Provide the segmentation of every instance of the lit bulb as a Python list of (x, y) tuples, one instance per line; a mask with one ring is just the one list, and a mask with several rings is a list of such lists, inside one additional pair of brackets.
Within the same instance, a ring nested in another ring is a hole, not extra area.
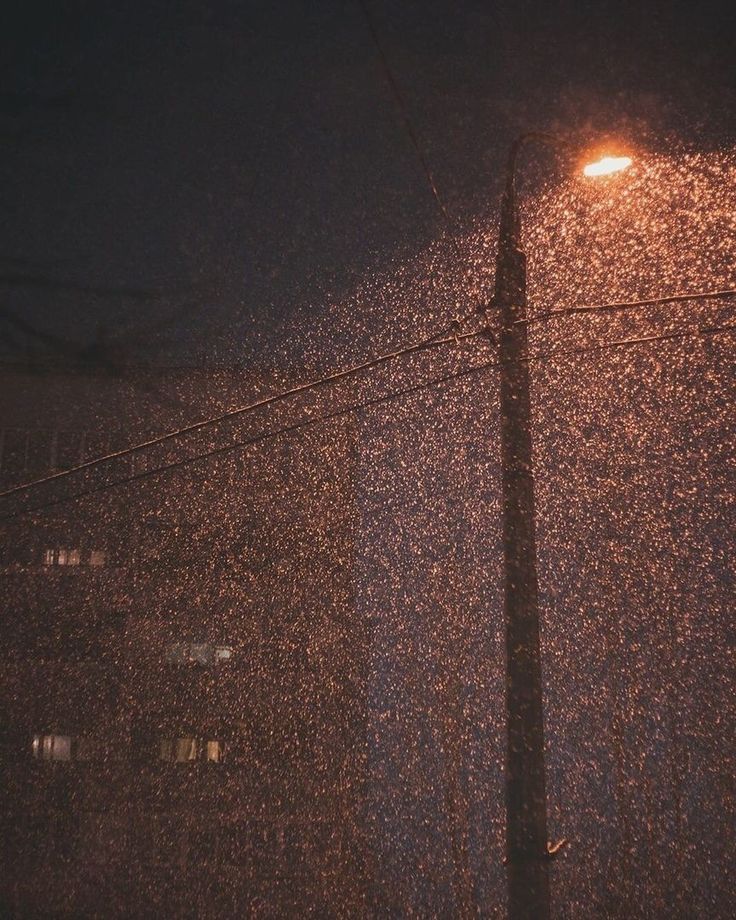
[(584, 175), (588, 177), (597, 177), (621, 171), (629, 167), (632, 163), (631, 157), (619, 157), (605, 156), (596, 162), (586, 165), (583, 170)]

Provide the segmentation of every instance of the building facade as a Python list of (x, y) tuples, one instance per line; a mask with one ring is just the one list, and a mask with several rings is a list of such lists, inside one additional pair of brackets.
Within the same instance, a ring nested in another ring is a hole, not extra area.
[[(366, 912), (371, 888), (365, 812), (366, 730), (364, 681), (367, 641), (354, 604), (354, 440), (349, 419), (339, 419), (326, 431), (263, 438), (274, 415), (209, 429), (4, 498), (1, 684), (3, 865), (0, 899), (6, 916), (358, 916)], [(234, 372), (81, 368), (38, 363), (5, 365), (0, 406), (2, 489), (47, 476), (241, 404), (265, 387), (255, 376)], [(212, 455), (150, 476), (151, 470), (203, 454)], [(254, 442), (247, 450), (226, 447), (237, 440)]]

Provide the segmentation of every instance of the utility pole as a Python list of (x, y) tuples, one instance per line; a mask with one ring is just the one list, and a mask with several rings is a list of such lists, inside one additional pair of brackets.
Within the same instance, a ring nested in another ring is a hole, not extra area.
[(519, 138), (510, 150), (501, 215), (495, 285), (494, 304), (500, 313), (500, 402), (503, 480), (502, 487), (502, 510), (505, 584), (504, 597), (506, 651), (506, 856), (508, 887), (508, 913), (510, 920), (548, 920), (550, 914), (546, 798), (544, 759), (543, 704), (535, 533), (535, 520), (526, 303), (526, 258), (520, 247), (520, 224), (515, 185), (515, 168), (519, 150), (530, 135)]
[[(500, 314), (500, 402), (503, 479), (502, 506), (505, 577), (504, 598), (506, 648), (506, 857), (508, 888), (508, 912), (510, 920), (550, 920), (549, 860), (566, 842), (564, 838), (550, 848), (548, 844), (544, 749), (543, 700), (536, 556), (526, 289), (526, 258), (521, 249), (519, 213), (515, 181), (518, 155), (527, 142), (533, 141), (570, 150), (568, 139), (540, 131), (522, 134), (512, 145), (508, 157), (500, 220), (494, 303)], [(627, 169), (632, 163), (630, 156), (603, 156), (598, 162), (588, 164), (582, 172), (589, 177), (605, 176)]]

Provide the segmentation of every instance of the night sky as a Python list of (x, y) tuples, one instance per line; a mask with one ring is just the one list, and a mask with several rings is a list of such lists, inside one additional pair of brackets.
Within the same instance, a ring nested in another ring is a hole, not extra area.
[[(549, 129), (593, 139), (602, 131), (657, 152), (679, 144), (694, 151), (731, 147), (736, 131), (733, 42), (736, 22), (733, 5), (656, 2), (480, 2), (355, 0), (313, 2), (92, 2), (28, 2), (6, 11), (0, 37), (0, 123), (2, 306), (44, 331), (85, 343), (102, 321), (113, 336), (122, 330), (127, 361), (250, 362), (289, 339), (372, 274), (411, 260), (447, 232), (410, 139), (366, 20), (367, 8), (442, 199), (459, 234), (475, 220), (495, 221), (500, 171), (508, 144), (521, 129)], [(125, 295), (128, 287), (164, 293), (152, 301)]]

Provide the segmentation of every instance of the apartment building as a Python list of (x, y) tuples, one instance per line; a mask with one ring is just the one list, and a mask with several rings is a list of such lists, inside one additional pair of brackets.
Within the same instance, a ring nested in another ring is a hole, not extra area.
[(356, 511), (353, 492), (354, 432), (349, 415), (326, 426), (271, 437), (274, 415), (231, 421), (131, 454), (126, 447), (237, 406), (268, 389), (268, 376), (233, 370), (111, 368), (39, 362), (6, 362), (0, 369), (0, 481), (3, 491), (122, 450), (120, 457), (3, 499), (0, 700), (0, 750), (5, 778), (0, 796), (3, 858), (0, 898), (5, 916), (359, 916), (367, 910), (371, 874), (366, 825), (366, 629), (355, 614), (353, 565)]

